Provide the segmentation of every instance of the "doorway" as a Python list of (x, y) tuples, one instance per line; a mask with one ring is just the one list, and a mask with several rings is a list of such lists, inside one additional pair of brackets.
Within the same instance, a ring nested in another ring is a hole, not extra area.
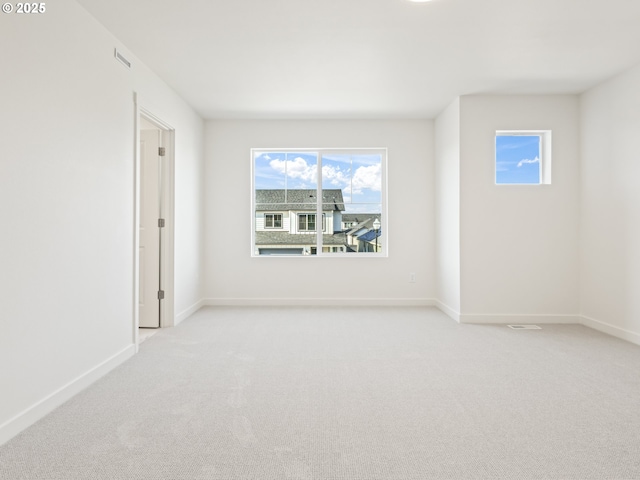
[(162, 214), (163, 176), (165, 169), (164, 160), (162, 130), (154, 125), (142, 115), (140, 125), (140, 197), (139, 236), (139, 328), (159, 328), (161, 324), (161, 305), (164, 295), (162, 288), (161, 275), (162, 257), (160, 256), (164, 221)]
[(136, 162), (136, 213), (135, 308), (135, 342), (137, 346), (156, 329), (173, 325), (173, 174), (174, 170), (173, 155), (174, 130), (167, 124), (136, 104), (137, 119), (136, 126), (137, 149)]

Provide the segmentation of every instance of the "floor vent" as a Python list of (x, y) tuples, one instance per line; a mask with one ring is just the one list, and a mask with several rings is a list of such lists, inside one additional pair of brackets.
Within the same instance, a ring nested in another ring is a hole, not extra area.
[(529, 329), (536, 330), (541, 329), (541, 327), (537, 325), (508, 325), (509, 328), (518, 330), (525, 329)]

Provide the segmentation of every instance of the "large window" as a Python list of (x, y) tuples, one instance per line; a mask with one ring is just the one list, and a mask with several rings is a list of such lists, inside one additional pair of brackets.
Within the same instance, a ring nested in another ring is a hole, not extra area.
[(251, 149), (253, 187), (252, 220), (252, 256), (278, 255), (341, 256), (383, 256), (387, 254), (386, 181), (386, 149), (299, 149), (293, 150)]

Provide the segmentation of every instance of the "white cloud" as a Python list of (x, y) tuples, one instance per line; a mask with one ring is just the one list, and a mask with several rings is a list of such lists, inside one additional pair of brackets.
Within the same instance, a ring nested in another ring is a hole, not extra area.
[(520, 161), (517, 165), (518, 168), (522, 167), (525, 164), (530, 164), (539, 163), (540, 161), (538, 157), (533, 158), (535, 159), (524, 159)]
[(317, 179), (317, 165), (308, 165), (305, 159), (298, 157), (293, 160), (285, 161), (275, 159), (270, 161), (269, 165), (279, 173), (283, 174), (286, 172), (288, 177), (316, 183)]
[[(336, 188), (345, 189), (351, 185), (354, 194), (360, 194), (366, 189), (377, 191), (381, 191), (381, 163), (376, 165), (364, 166), (357, 168), (352, 178), (350, 178), (350, 169), (341, 169), (340, 166), (326, 165), (322, 166), (322, 178), (324, 188)], [(279, 174), (287, 174), (288, 178), (299, 180), (301, 184), (296, 188), (310, 188), (305, 184), (309, 183), (313, 185), (317, 184), (317, 165), (313, 164), (310, 166), (304, 158), (298, 157), (286, 162), (283, 160), (273, 159), (269, 162), (269, 166)]]
[(381, 164), (378, 164), (365, 167), (360, 167), (356, 170), (352, 180), (353, 193), (361, 194), (363, 189), (370, 189), (374, 191), (380, 191), (382, 182), (381, 179)]
[(333, 166), (329, 165), (322, 166), (322, 173), (323, 185), (326, 189), (327, 185), (327, 181), (331, 186), (340, 187), (344, 187), (349, 184), (349, 180), (348, 171), (346, 173), (338, 167), (337, 168)]

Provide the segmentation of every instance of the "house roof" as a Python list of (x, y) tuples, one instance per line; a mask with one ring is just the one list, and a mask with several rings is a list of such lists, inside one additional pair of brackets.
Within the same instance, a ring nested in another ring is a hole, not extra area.
[(347, 230), (347, 233), (352, 235), (359, 231), (364, 229), (369, 230), (373, 230), (373, 223), (376, 218), (380, 219), (380, 214), (373, 214), (376, 215), (365, 219), (356, 225), (355, 225)]
[[(256, 211), (286, 211), (290, 210), (299, 211), (316, 211), (316, 203), (317, 189), (255, 189)], [(323, 211), (344, 211), (345, 207), (341, 189), (323, 189)]]
[[(296, 245), (305, 246), (316, 246), (316, 234), (291, 234), (287, 232), (257, 231), (255, 234), (255, 245), (283, 245), (292, 246)], [(346, 236), (343, 234), (323, 234), (323, 245), (337, 246), (340, 245), (346, 245)]]
[(360, 223), (365, 221), (376, 217), (378, 218), (382, 217), (380, 213), (344, 213), (342, 216), (342, 222), (355, 222)]
[(376, 237), (380, 237), (382, 232), (380, 228), (377, 232), (375, 230), (371, 230), (363, 234), (358, 237), (358, 240), (367, 241), (369, 242), (374, 240)]

